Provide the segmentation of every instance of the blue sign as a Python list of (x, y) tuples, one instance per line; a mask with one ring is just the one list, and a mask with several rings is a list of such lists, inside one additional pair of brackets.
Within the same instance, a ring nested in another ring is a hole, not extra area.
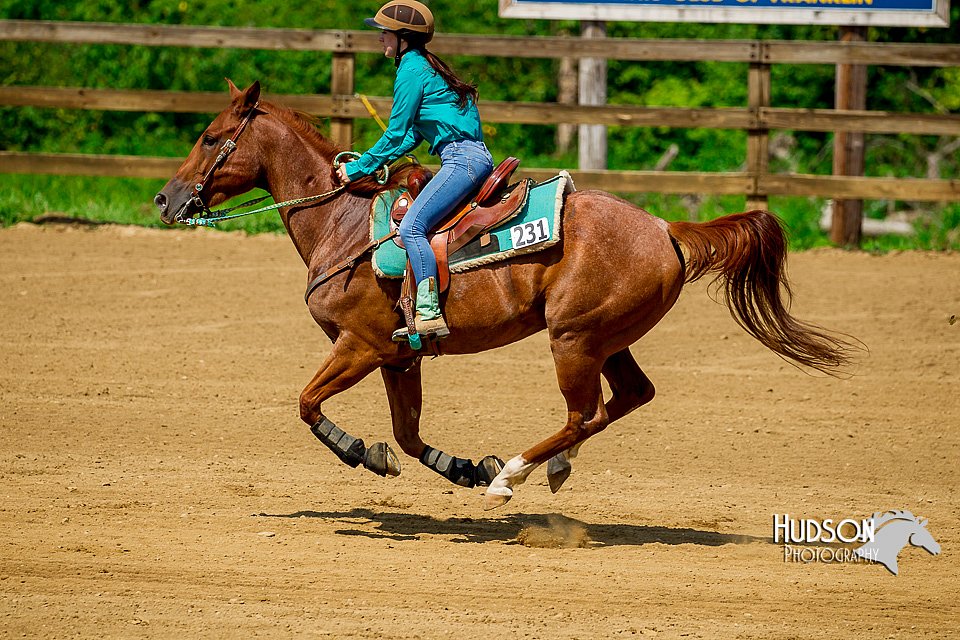
[(504, 17), (558, 19), (698, 22), (824, 24), (871, 26), (949, 26), (949, 0), (499, 0), (500, 15)]
[(839, 9), (848, 10), (905, 10), (934, 12), (936, 0), (514, 0), (514, 4), (603, 5), (619, 6), (628, 5), (659, 7), (682, 7), (686, 8), (699, 7), (732, 7), (745, 8), (756, 7), (788, 9), (793, 8), (815, 8), (819, 10)]

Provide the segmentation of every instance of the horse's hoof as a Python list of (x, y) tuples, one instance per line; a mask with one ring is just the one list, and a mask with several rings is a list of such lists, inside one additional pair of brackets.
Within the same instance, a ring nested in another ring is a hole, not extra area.
[(487, 511), (497, 508), (504, 505), (512, 498), (512, 492), (506, 495), (492, 494), (489, 491), (484, 493), (483, 500), (483, 508)]
[(480, 486), (484, 487), (489, 486), (504, 467), (504, 462), (496, 456), (488, 455), (483, 458), (476, 466), (475, 479), (475, 486)]
[(548, 471), (547, 476), (550, 489), (552, 493), (556, 494), (570, 475), (572, 470), (572, 466), (568, 464), (565, 466), (559, 466), (559, 468), (554, 469), (550, 469), (548, 464)]
[(401, 467), (399, 459), (390, 447), (386, 443), (380, 442), (369, 446), (366, 450), (363, 463), (366, 468), (381, 476), (387, 476), (396, 477), (400, 475), (401, 471)]
[(387, 449), (386, 464), (386, 474), (392, 477), (398, 477), (401, 473), (401, 464), (399, 458), (391, 448), (385, 445)]

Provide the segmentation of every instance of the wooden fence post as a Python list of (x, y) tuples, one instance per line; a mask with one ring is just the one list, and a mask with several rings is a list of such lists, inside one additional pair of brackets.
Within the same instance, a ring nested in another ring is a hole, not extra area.
[[(838, 64), (836, 68), (836, 83), (835, 106), (836, 110), (866, 110), (867, 69), (866, 65)], [(831, 230), (831, 240), (835, 245), (859, 247), (862, 236), (863, 200), (834, 200)], [(834, 138), (833, 175), (839, 176), (862, 176), (864, 171), (864, 133), (837, 131)], [(841, 42), (860, 42), (866, 40), (867, 28), (843, 26), (841, 30)]]
[[(352, 53), (334, 52), (332, 65), (331, 92), (334, 96), (352, 96), (354, 92), (355, 55)], [(331, 122), (331, 139), (344, 149), (353, 149), (353, 119), (348, 117), (332, 117)], [(334, 107), (334, 111), (344, 114), (348, 113), (346, 104), (342, 102)]]
[[(562, 57), (560, 61), (558, 73), (558, 93), (557, 100), (558, 104), (573, 105), (577, 104), (578, 86), (578, 65), (577, 60), (571, 57)], [(556, 145), (558, 154), (565, 154), (570, 150), (577, 130), (577, 125), (566, 123), (557, 124)]]
[[(750, 62), (748, 74), (748, 107), (755, 125), (748, 129), (747, 150), (747, 167), (752, 181), (752, 191), (747, 195), (746, 210), (765, 209), (769, 207), (767, 194), (762, 188), (762, 179), (768, 172), (769, 134), (762, 117), (762, 109), (770, 107), (770, 98), (771, 68), (769, 63), (759, 62)], [(757, 60), (763, 60), (764, 44), (758, 44)]]
[[(605, 105), (607, 100), (607, 64), (605, 58), (581, 58), (579, 65), (579, 104), (584, 105)], [(606, 126), (580, 124), (579, 129), (578, 164), (580, 170), (605, 170), (607, 166), (607, 136)], [(606, 23), (601, 21), (583, 21), (582, 26), (582, 38), (606, 38)]]

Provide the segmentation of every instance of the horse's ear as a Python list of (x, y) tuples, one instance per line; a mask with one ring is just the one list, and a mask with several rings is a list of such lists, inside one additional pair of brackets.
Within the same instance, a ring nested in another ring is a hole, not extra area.
[(928, 523), (928, 519), (924, 519), (919, 523), (921, 527), (926, 527)]
[(234, 110), (236, 114), (241, 116), (247, 113), (259, 102), (260, 98), (261, 89), (259, 81), (255, 81), (238, 96), (234, 96)]
[(231, 96), (231, 100), (235, 100), (241, 93), (241, 92), (236, 86), (230, 78), (225, 78), (228, 85)]

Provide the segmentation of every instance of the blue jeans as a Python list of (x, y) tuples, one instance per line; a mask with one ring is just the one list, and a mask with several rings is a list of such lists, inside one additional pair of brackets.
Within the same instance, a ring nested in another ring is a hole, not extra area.
[(435, 257), (426, 236), (461, 201), (480, 186), (493, 170), (492, 156), (482, 142), (467, 140), (447, 143), (439, 149), (441, 168), (419, 194), (402, 220), (398, 231), (407, 251), (417, 284), (429, 277), (438, 277), (438, 270)]

